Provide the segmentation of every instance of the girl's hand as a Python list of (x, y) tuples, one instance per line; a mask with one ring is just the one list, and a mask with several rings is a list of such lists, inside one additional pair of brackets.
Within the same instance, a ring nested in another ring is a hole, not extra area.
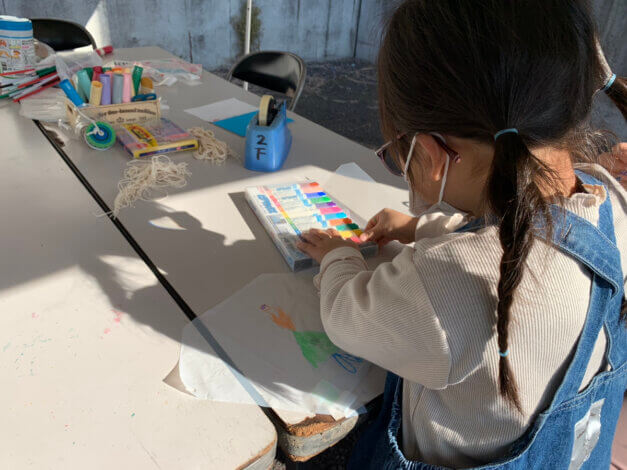
[(340, 235), (338, 231), (334, 229), (323, 230), (317, 229), (312, 229), (302, 235), (302, 237), (305, 241), (298, 242), (297, 247), (302, 251), (320, 263), (326, 254), (336, 248), (346, 246), (355, 248), (359, 247), (356, 243), (350, 240), (344, 240)]
[(620, 182), (623, 187), (627, 190), (627, 142), (622, 142), (614, 147), (611, 152), (603, 154), (600, 159), (602, 165)]
[(415, 241), (415, 234), (418, 218), (410, 216), (394, 210), (385, 208), (381, 211), (371, 218), (360, 237), (361, 242), (369, 241), (376, 242), (381, 247), (393, 240), (397, 240), (402, 243), (407, 244)]

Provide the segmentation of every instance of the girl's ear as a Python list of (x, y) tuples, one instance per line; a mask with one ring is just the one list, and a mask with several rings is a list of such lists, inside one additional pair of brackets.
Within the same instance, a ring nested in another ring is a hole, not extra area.
[(448, 157), (443, 148), (436, 142), (435, 137), (429, 134), (421, 134), (416, 137), (417, 144), (421, 146), (426, 158), (424, 160), (425, 164), (424, 173), (425, 177), (429, 178), (433, 181), (440, 181), (443, 177), (445, 169), (446, 160)]

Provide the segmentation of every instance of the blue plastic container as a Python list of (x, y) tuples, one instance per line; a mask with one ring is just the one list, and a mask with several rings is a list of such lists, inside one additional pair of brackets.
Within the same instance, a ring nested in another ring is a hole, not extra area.
[(275, 171), (281, 168), (287, 157), (291, 148), (292, 136), (287, 124), (286, 106), (284, 101), (280, 107), (278, 112), (272, 123), (268, 126), (260, 126), (258, 123), (258, 114), (255, 114), (248, 125), (246, 135), (245, 164), (246, 168), (253, 171), (270, 172)]

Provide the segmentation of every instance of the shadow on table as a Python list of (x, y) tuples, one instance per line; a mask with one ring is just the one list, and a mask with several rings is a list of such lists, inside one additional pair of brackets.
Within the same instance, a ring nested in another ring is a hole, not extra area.
[[(63, 200), (53, 197), (56, 193), (48, 188), (37, 188), (20, 196), (22, 205), (29, 208), (28, 218), (16, 216), (3, 230), (3, 239), (16, 249), (6, 261), (11, 270), (5, 270), (0, 277), (0, 291), (77, 266), (96, 281), (107, 296), (111, 307), (124, 312), (135, 320), (177, 341), (181, 340), (182, 321), (176, 305), (169, 298), (164, 302), (164, 290), (154, 277), (147, 276), (143, 262), (133, 255), (123, 239), (112, 236), (110, 221), (105, 217), (96, 218), (94, 214), (86, 214), (84, 201)], [(229, 194), (231, 201), (249, 227), (252, 239), (229, 242), (224, 235), (204, 228), (199, 220), (184, 211), (175, 211), (158, 202), (137, 202), (143, 206), (141, 211), (128, 210), (125, 216), (134, 218), (134, 223), (145, 224), (149, 229), (142, 245), (150, 257), (150, 246), (170, 246), (169, 250), (159, 258), (160, 265), (172, 270), (163, 274), (168, 279), (177, 279), (172, 285), (191, 305), (195, 305), (195, 313), (200, 315), (263, 273), (287, 273), (288, 269), (269, 237), (246, 202), (242, 192)], [(270, 374), (253, 371), (247, 377), (255, 383), (272, 385), (278, 379)], [(180, 246), (199, 247), (197, 256), (180, 263)], [(116, 263), (115, 256), (131, 261), (128, 273), (118, 267), (129, 263)], [(133, 282), (132, 263), (137, 263), (137, 276), (142, 282)], [(281, 377), (283, 381), (296, 389), (301, 384), (290, 382), (290, 378)], [(263, 257), (265, 265), (258, 262), (261, 254), (272, 253)], [(155, 223), (163, 219), (171, 221), (169, 225)], [(229, 266), (224, 271), (216, 270), (215, 266)], [(460, 270), (458, 266), (451, 266), (450, 271)], [(486, 341), (491, 337), (487, 334), (482, 340)], [(69, 286), (68, 295), (74, 293)], [(77, 227), (73, 231), (66, 227)], [(94, 218), (86, 222), (86, 217)]]
[[(271, 266), (253, 268), (255, 258), (261, 250), (275, 250), (274, 246), (260, 225), (251, 223), (255, 216), (248, 208), (242, 193), (234, 196), (234, 202), (253, 231), (255, 240), (238, 240), (228, 245), (224, 235), (204, 228), (199, 220), (184, 211), (173, 211), (157, 202), (141, 202), (144, 207), (136, 213), (144, 218), (143, 223), (150, 227), (148, 234), (151, 246), (171, 246), (169, 250), (160, 252), (159, 265), (168, 267), (169, 271), (161, 273), (187, 302), (193, 312), (198, 315), (220, 302), (264, 272), (281, 272), (286, 270), (280, 258)], [(133, 288), (132, 274), (116, 268), (115, 263), (107, 262), (107, 256), (126, 256), (116, 252), (96, 253), (82, 253), (79, 263), (80, 268), (98, 282), (114, 307), (130, 315), (135, 320), (147, 325), (177, 341), (181, 340), (180, 322), (172, 321), (173, 313), (170, 309), (179, 307), (172, 303), (165, 305), (161, 302), (164, 288), (155, 278), (154, 284)], [(178, 247), (198, 246), (197, 256), (187, 259), (185, 263), (180, 262), (180, 252)], [(216, 275), (216, 266), (230, 266)], [(150, 258), (150, 248), (143, 247)], [(193, 307), (199, 304), (204, 305), (199, 309)], [(234, 264), (242, 269), (233, 269)]]
[[(161, 259), (162, 266), (172, 266), (177, 270), (165, 273), (166, 278), (176, 279), (184, 283), (173, 286), (187, 299), (185, 280), (197, 283), (192, 290), (203, 293), (201, 286), (220, 285), (218, 301), (207, 305), (208, 309), (244, 286), (261, 274), (271, 272), (289, 272), (280, 256), (270, 257), (281, 262), (271, 268), (253, 265), (250, 260), (266, 250), (277, 251), (273, 243), (246, 202), (242, 192), (228, 194), (231, 200), (247, 224), (254, 236), (253, 240), (242, 240), (227, 244), (223, 235), (203, 228), (201, 222), (186, 212), (174, 211), (156, 202), (141, 203), (146, 206), (137, 215), (141, 213), (145, 223), (166, 218), (173, 222), (167, 227), (151, 224), (151, 244), (169, 244), (172, 248), (166, 258)], [(112, 304), (129, 314), (135, 320), (147, 325), (177, 341), (181, 341), (181, 323), (172, 321), (171, 305), (164, 306), (159, 303), (157, 292), (163, 294), (161, 285), (155, 284), (137, 289), (129, 289), (124, 279), (124, 273), (118, 272), (100, 256), (93, 254), (82, 259), (79, 266), (98, 281), (109, 297)], [(269, 370), (259, 370), (246, 371), (247, 379), (268, 389), (274, 389), (279, 384), (284, 384), (299, 390), (312, 392), (311, 383), (299, 383), (286, 375), (276, 376)], [(177, 255), (177, 246), (188, 245), (203, 247), (195, 258), (191, 259), (185, 264), (175, 262)], [(470, 273), (460, 272), (459, 265), (451, 263), (449, 270), (453, 276), (465, 276), (475, 283), (477, 291), (489, 292), (489, 286), (485, 285), (486, 281)], [(228, 270), (214, 278), (203, 276), (204, 272), (210, 272), (216, 265), (230, 265)], [(492, 336), (492, 331), (486, 330), (476, 339), (486, 344)], [(204, 352), (210, 356), (217, 356), (214, 345), (208, 345)], [(390, 258), (394, 253), (386, 251), (384, 258)], [(237, 338), (238, 333), (234, 331), (230, 339)], [(194, 312), (200, 317), (205, 310)], [(380, 258), (371, 264), (381, 263)], [(220, 342), (220, 338), (216, 336), (215, 341)]]

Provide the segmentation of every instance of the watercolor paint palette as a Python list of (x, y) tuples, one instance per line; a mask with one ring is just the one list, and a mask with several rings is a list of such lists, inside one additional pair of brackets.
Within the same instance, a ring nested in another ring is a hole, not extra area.
[(359, 248), (364, 256), (375, 255), (379, 249), (375, 243), (360, 243), (359, 236), (362, 232), (358, 224), (353, 221), (348, 210), (330, 196), (315, 182), (307, 182), (264, 186), (258, 186), (246, 188), (246, 199), (290, 267), (294, 271), (309, 268), (315, 263), (311, 258), (296, 247), (302, 233), (312, 228), (326, 229), (331, 228), (338, 230), (344, 239), (350, 239), (359, 244)]

